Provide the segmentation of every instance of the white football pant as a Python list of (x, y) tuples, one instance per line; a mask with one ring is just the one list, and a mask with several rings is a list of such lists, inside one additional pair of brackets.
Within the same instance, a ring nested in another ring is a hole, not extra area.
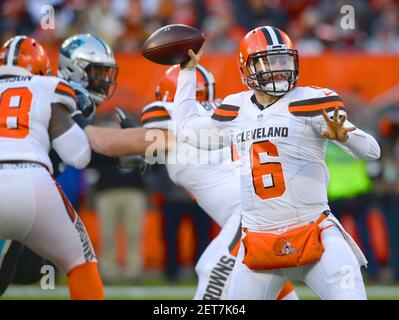
[(44, 167), (29, 164), (26, 168), (11, 169), (7, 167), (0, 169), (0, 239), (7, 239), (18, 240), (41, 256), (53, 262), (60, 270), (67, 273), (75, 267), (86, 262), (97, 262), (89, 237), (82, 222), (65, 197), (58, 188), (55, 181)]

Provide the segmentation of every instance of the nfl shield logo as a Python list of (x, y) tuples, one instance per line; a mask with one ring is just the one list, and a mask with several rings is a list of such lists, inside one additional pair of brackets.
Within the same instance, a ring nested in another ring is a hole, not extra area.
[(258, 122), (262, 121), (263, 119), (263, 114), (259, 114), (257, 117)]

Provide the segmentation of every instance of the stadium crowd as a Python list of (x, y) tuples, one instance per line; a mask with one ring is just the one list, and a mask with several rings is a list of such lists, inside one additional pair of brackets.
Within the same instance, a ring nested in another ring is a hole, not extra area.
[[(209, 50), (228, 52), (234, 51), (238, 42), (247, 31), (258, 25), (273, 25), (286, 31), (294, 39), (301, 54), (317, 54), (326, 50), (362, 50), (375, 53), (399, 52), (399, 13), (397, 0), (342, 1), (312, 0), (142, 0), (5, 0), (0, 3), (0, 37), (2, 41), (16, 34), (29, 34), (43, 42), (61, 41), (72, 34), (86, 32), (95, 33), (104, 39), (117, 52), (130, 52), (138, 50), (149, 34), (165, 24), (180, 23), (192, 25), (202, 29), (209, 37), (207, 41)], [(355, 29), (344, 29), (340, 27), (341, 17), (348, 12), (340, 10), (347, 4), (353, 6), (356, 22)], [(41, 28), (40, 23), (46, 10), (46, 5), (51, 5), (55, 10), (55, 28), (50, 32)]]

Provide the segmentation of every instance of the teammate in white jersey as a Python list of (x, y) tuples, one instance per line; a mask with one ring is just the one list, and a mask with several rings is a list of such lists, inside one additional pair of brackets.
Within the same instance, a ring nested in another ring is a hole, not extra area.
[(16, 36), (5, 43), (0, 52), (0, 146), (2, 151), (0, 155), (0, 197), (2, 205), (0, 209), (0, 239), (11, 239), (19, 241), (36, 252), (54, 263), (61, 270), (67, 274), (71, 299), (104, 299), (103, 289), (97, 268), (97, 261), (89, 238), (83, 224), (58, 185), (52, 177), (53, 169), (48, 153), (51, 147), (56, 151), (65, 163), (80, 168), (85, 167), (90, 160), (91, 152), (87, 137), (71, 118), (71, 113), (76, 110), (75, 92), (67, 83), (58, 78), (49, 76), (49, 60), (42, 46), (34, 39), (24, 36)]
[[(205, 210), (222, 229), (219, 234), (211, 243), (203, 253), (197, 263), (195, 269), (198, 276), (198, 284), (194, 299), (226, 299), (230, 275), (234, 265), (236, 252), (234, 251), (240, 235), (240, 218), (241, 214), (239, 196), (239, 165), (237, 161), (232, 161), (232, 153), (230, 145), (223, 149), (214, 151), (200, 150), (180, 141), (168, 151), (165, 163), (171, 180), (186, 189), (195, 199), (201, 208)], [(143, 108), (141, 119), (143, 127), (168, 130), (175, 134), (174, 122), (171, 117), (174, 105), (173, 101), (176, 90), (177, 80), (179, 72), (179, 66), (173, 66), (167, 70), (157, 89), (156, 95), (159, 101), (151, 103)], [(197, 83), (196, 88), (197, 110), (203, 116), (210, 117), (215, 107), (220, 104), (222, 100), (215, 100), (215, 84), (212, 74), (202, 66), (197, 65)], [(220, 195), (224, 193), (224, 200), (220, 201)]]
[(325, 162), (325, 150), (328, 138), (358, 159), (377, 159), (380, 155), (380, 149), (374, 138), (347, 121), (344, 104), (334, 91), (315, 87), (297, 87), (298, 71), (298, 55), (287, 35), (277, 28), (266, 26), (252, 30), (242, 39), (238, 54), (238, 65), (243, 80), (250, 90), (228, 96), (215, 111), (211, 119), (200, 117), (195, 106), (195, 68), (202, 54), (189, 50), (190, 60), (180, 73), (173, 116), (177, 122), (178, 132), (190, 129), (199, 133), (200, 129), (217, 130), (227, 145), (234, 143), (240, 155), (241, 169), (242, 242), (233, 272), (228, 299), (274, 299), (287, 279), (304, 281), (323, 299), (367, 299), (360, 269), (367, 261), (359, 248), (329, 211), (327, 196), (328, 172)]

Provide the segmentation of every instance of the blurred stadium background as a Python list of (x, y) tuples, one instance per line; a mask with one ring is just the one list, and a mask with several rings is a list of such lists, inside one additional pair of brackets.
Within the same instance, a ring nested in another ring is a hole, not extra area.
[[(119, 71), (117, 88), (113, 97), (98, 109), (98, 124), (113, 125), (112, 107), (122, 106), (138, 117), (143, 106), (154, 100), (154, 90), (167, 67), (147, 62), (139, 53), (140, 46), (153, 31), (166, 24), (181, 23), (192, 25), (204, 31), (207, 40), (206, 51), (202, 63), (215, 75), (217, 96), (221, 98), (243, 88), (236, 65), (236, 48), (241, 38), (248, 30), (261, 25), (274, 25), (285, 31), (295, 40), (300, 56), (300, 85), (315, 85), (336, 90), (347, 105), (351, 121), (378, 137), (382, 150), (382, 158), (377, 163), (355, 162), (331, 147), (327, 159), (331, 173), (330, 197), (333, 210), (364, 251), (369, 261), (369, 268), (363, 270), (370, 298), (399, 298), (399, 212), (399, 75), (399, 0), (363, 0), (351, 1), (309, 0), (49, 0), (1, 0), (0, 5), (0, 38), (2, 42), (14, 35), (23, 34), (31, 35), (43, 43), (51, 56), (53, 73), (56, 73), (58, 51), (62, 41), (73, 34), (90, 32), (99, 35), (115, 49)], [(195, 279), (193, 267), (200, 252), (218, 231), (217, 225), (206, 218), (191, 215), (191, 198), (182, 195), (183, 191), (171, 185), (160, 167), (141, 176), (138, 172), (123, 173), (100, 165), (80, 172), (69, 167), (59, 179), (70, 199), (76, 207), (88, 229), (102, 268), (110, 297), (143, 299), (160, 298), (190, 299), (194, 291)], [(124, 222), (113, 232), (111, 224), (104, 222), (104, 217), (119, 213), (103, 211), (100, 204), (109, 192), (122, 192), (135, 190), (137, 199), (147, 204), (132, 214), (130, 230)], [(31, 286), (12, 286), (3, 298), (67, 298), (64, 278), (58, 276), (56, 290), (43, 291), (39, 284)], [(354, 29), (344, 29), (342, 23), (347, 13), (340, 10), (345, 5), (354, 7)], [(54, 28), (43, 29), (41, 24), (47, 13), (48, 5), (55, 9)], [(129, 262), (137, 266), (137, 273), (124, 277), (124, 268)], [(173, 203), (184, 209), (182, 214), (174, 214), (167, 205)], [(114, 257), (117, 264), (107, 270), (101, 263)], [(306, 298), (314, 297), (310, 291), (301, 286), (299, 290), (300, 296)], [(114, 239), (112, 248), (104, 241), (105, 237)], [(177, 234), (177, 246), (173, 241), (172, 233)], [(104, 250), (109, 250), (108, 257), (104, 259)]]

